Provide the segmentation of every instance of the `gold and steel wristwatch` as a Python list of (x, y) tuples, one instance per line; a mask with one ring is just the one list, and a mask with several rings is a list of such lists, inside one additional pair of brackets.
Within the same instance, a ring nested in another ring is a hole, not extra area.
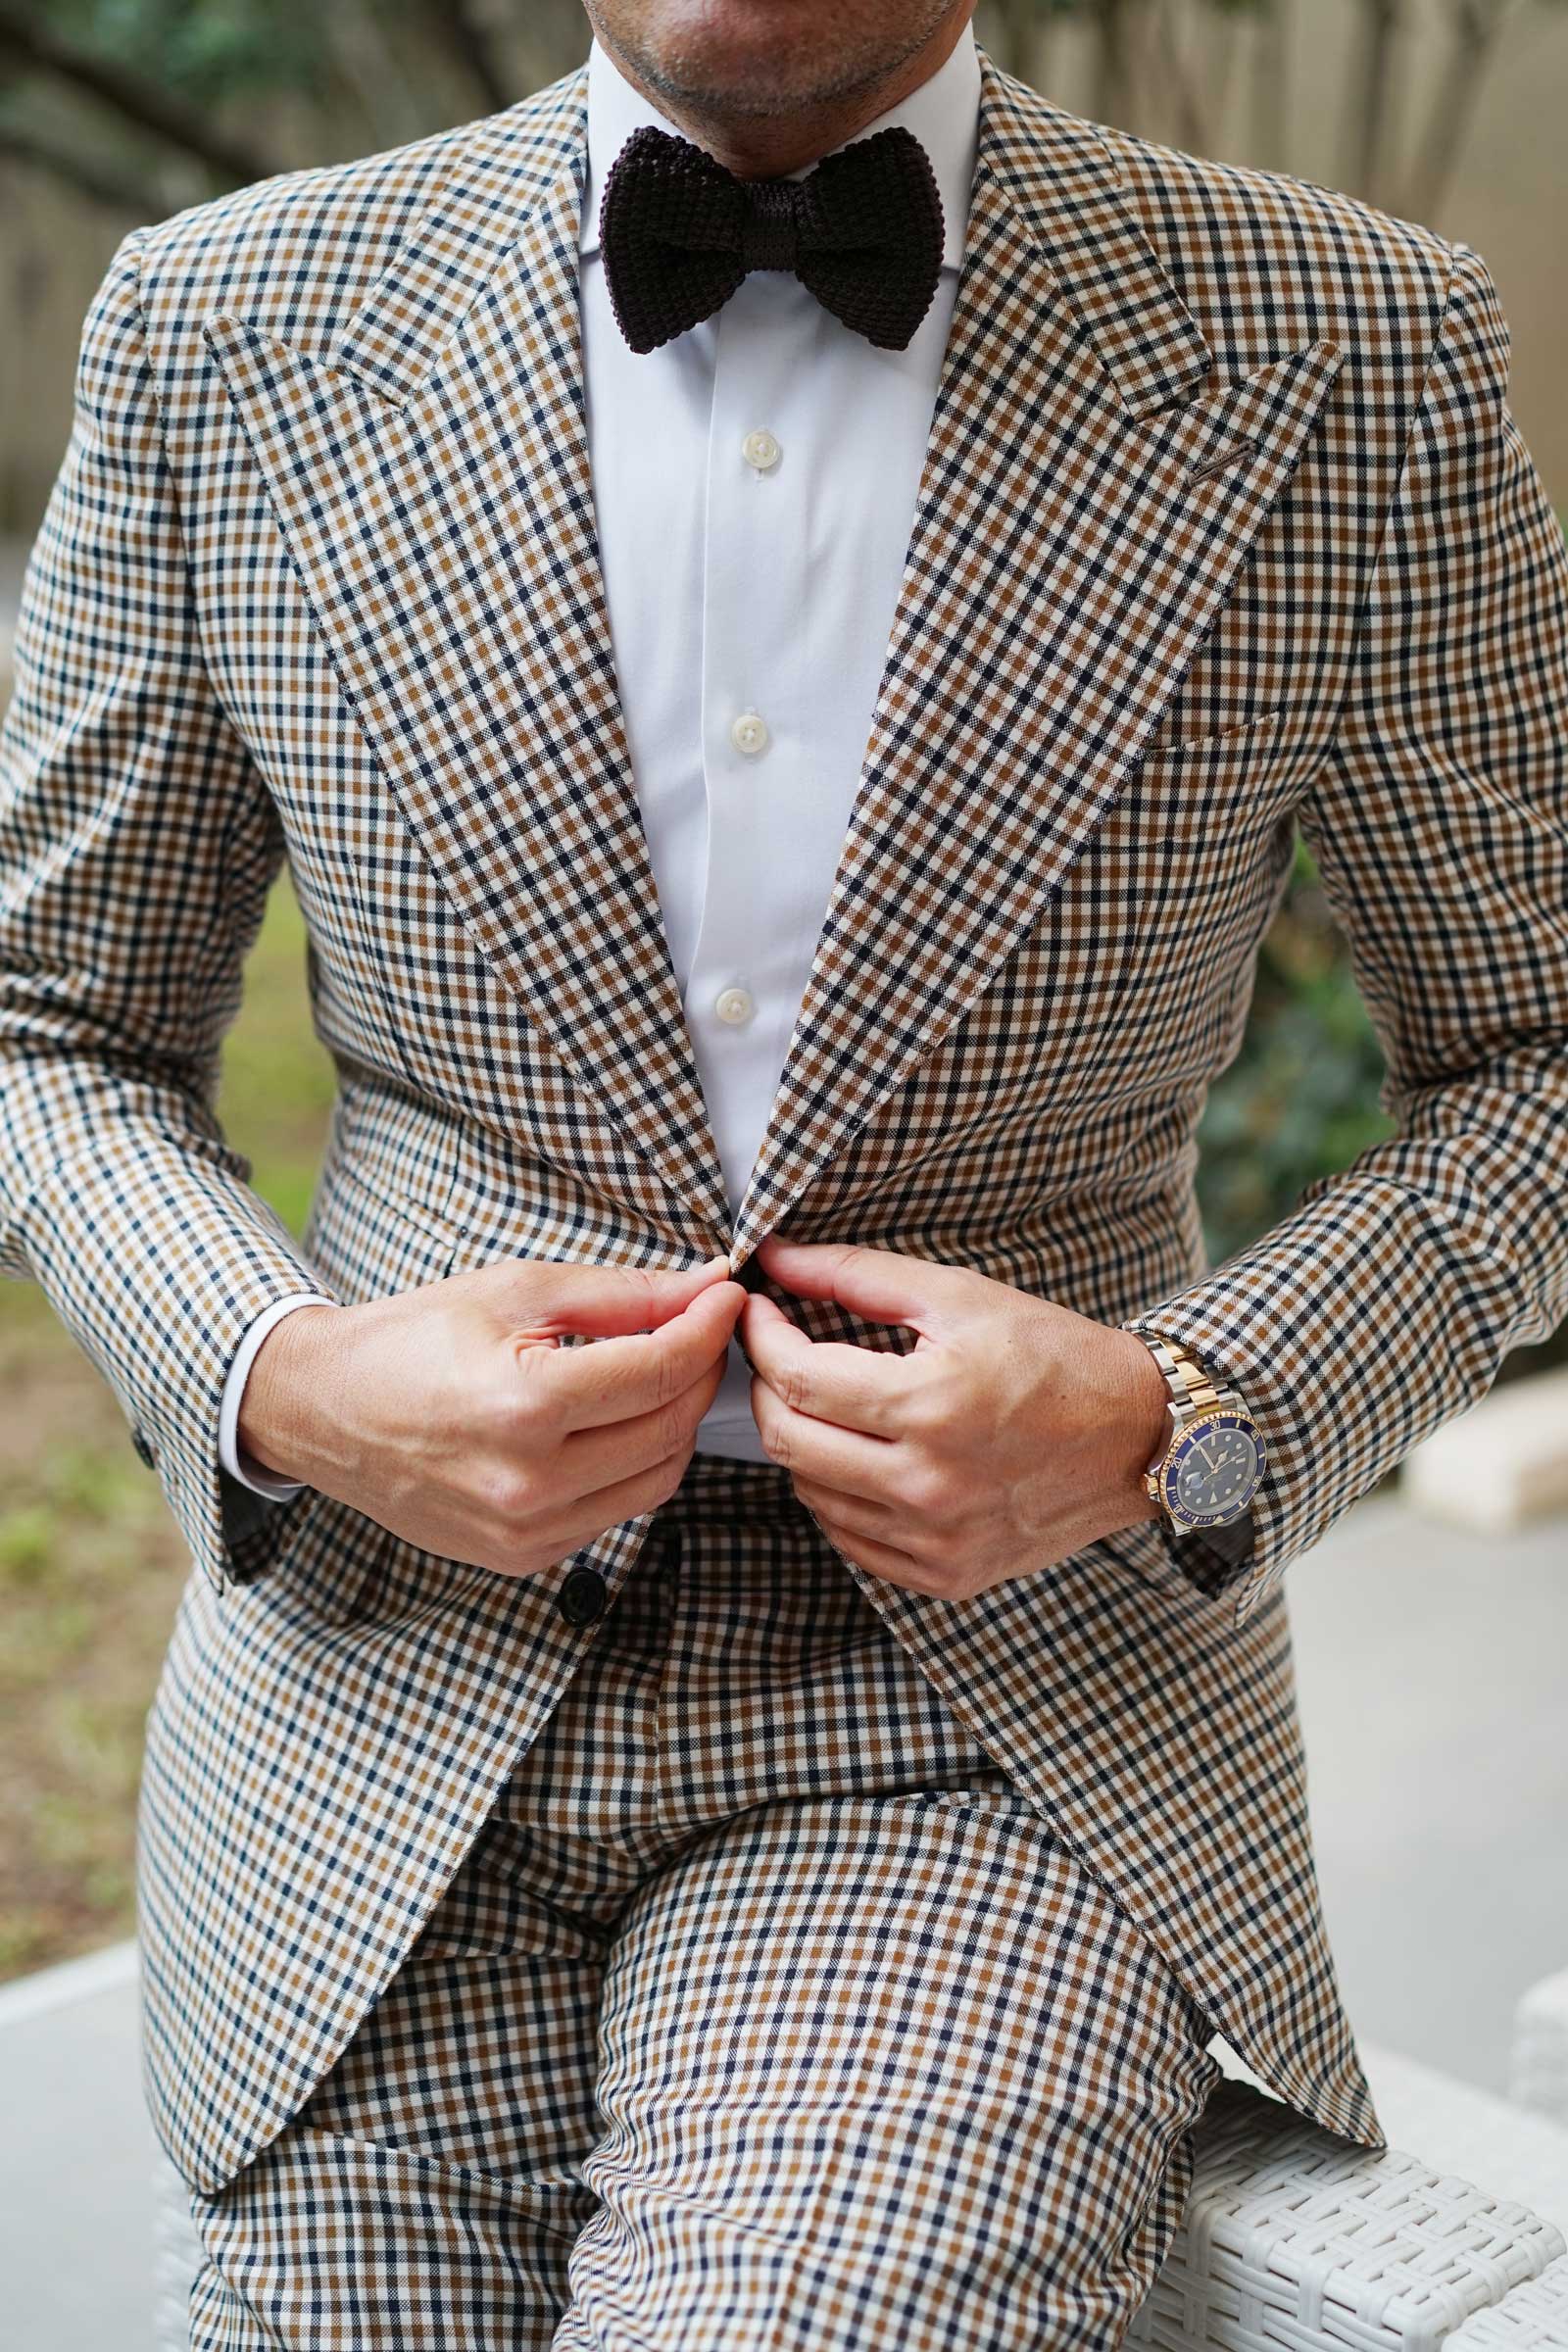
[(1144, 1488), (1170, 1527), (1179, 1532), (1227, 1524), (1246, 1514), (1262, 1479), (1265, 1457), (1261, 1436), (1250, 1411), (1234, 1389), (1220, 1387), (1182, 1346), (1142, 1330), (1136, 1334), (1153, 1353), (1170, 1391), (1171, 1435), (1164, 1448), (1152, 1459), (1144, 1475)]

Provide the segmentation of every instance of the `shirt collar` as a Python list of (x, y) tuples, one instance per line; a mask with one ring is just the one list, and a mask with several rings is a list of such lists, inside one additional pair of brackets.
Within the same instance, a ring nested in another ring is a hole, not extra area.
[[(859, 140), (889, 125), (904, 124), (919, 139), (930, 159), (942, 204), (944, 219), (943, 267), (956, 270), (961, 262), (977, 141), (981, 78), (972, 24), (966, 24), (954, 50), (937, 71), (902, 101), (853, 134)], [(582, 255), (598, 252), (598, 216), (606, 172), (633, 130), (648, 123), (678, 137), (688, 135), (656, 110), (625, 77), (595, 36), (588, 60), (587, 154), (579, 243)], [(812, 167), (808, 165), (788, 176), (800, 178)]]

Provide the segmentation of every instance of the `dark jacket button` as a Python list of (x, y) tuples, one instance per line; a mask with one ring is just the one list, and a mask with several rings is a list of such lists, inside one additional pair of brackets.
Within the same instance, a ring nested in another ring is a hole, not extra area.
[(588, 1567), (576, 1567), (566, 1576), (558, 1596), (558, 1609), (567, 1623), (575, 1626), (586, 1625), (599, 1617), (607, 1606), (608, 1589), (602, 1573)]
[(131, 1439), (133, 1448), (145, 1466), (151, 1469), (155, 1467), (155, 1456), (151, 1445), (140, 1427), (134, 1427)]

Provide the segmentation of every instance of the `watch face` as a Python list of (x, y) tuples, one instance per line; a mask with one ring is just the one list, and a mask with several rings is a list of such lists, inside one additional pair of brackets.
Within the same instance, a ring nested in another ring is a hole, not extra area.
[(1260, 1482), (1263, 1465), (1262, 1446), (1250, 1422), (1236, 1412), (1204, 1414), (1177, 1445), (1164, 1470), (1163, 1493), (1173, 1516), (1188, 1525), (1220, 1524), (1240, 1516), (1249, 1505)]

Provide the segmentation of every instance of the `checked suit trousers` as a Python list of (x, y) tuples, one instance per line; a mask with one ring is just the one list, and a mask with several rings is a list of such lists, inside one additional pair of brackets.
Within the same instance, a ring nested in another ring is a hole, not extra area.
[(1115, 2347), (1164, 2259), (1191, 2184), (1191, 2132), (1220, 2072), (1205, 2046), (1212, 2027), (1152, 1945), (948, 1709), (835, 1557), (778, 1467), (697, 1455), (604, 1617), (584, 1632), (583, 1659), (385, 1992), (281, 2132), (223, 2189), (192, 2197), (207, 2258), (192, 2287), (192, 2343), (202, 2352), (463, 2347), (465, 2352), (736, 2352), (901, 2345), (907, 2352)]

